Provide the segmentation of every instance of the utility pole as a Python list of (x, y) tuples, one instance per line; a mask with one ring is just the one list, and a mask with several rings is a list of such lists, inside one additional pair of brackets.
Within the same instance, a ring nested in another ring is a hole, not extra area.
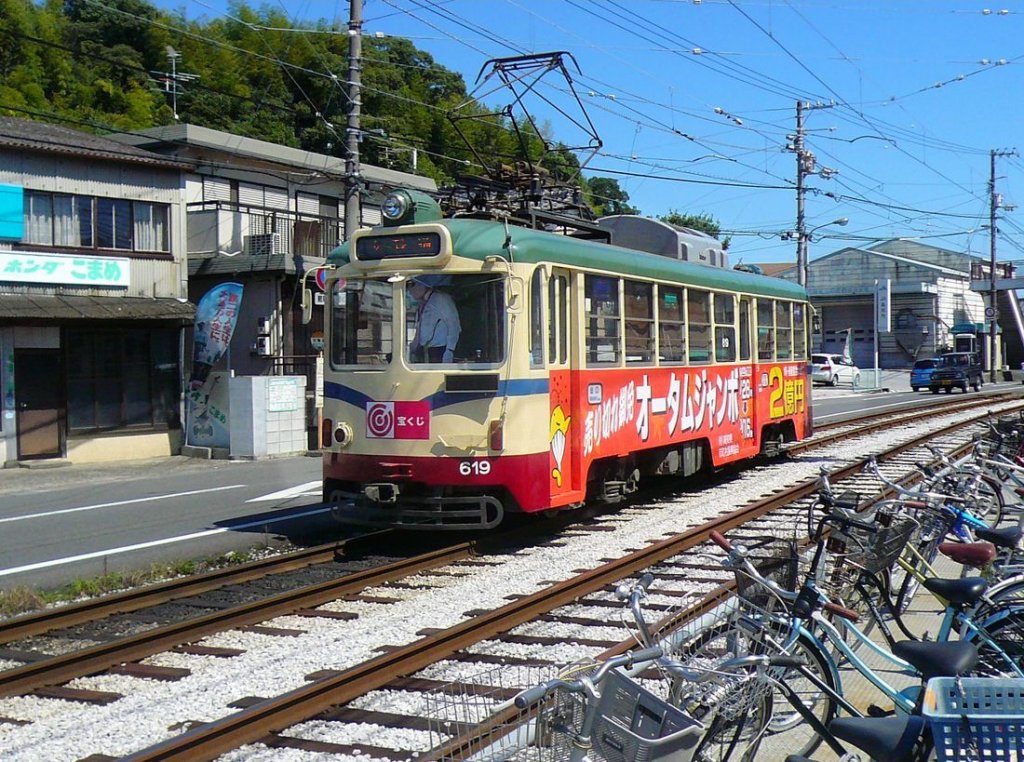
[(362, 8), (363, 0), (350, 0), (350, 17), (348, 29), (349, 39), (349, 63), (347, 87), (349, 108), (346, 126), (345, 145), (345, 200), (344, 231), (346, 239), (350, 239), (361, 223), (360, 210), (360, 196), (361, 184), (359, 146), (361, 103), (360, 99), (361, 83), (361, 50)]
[(807, 103), (796, 101), (796, 134), (787, 136), (791, 142), (787, 143), (787, 150), (795, 152), (797, 173), (796, 178), (797, 212), (795, 236), (797, 241), (797, 281), (799, 285), (806, 287), (808, 278), (808, 245), (810, 236), (806, 228), (805, 201), (805, 177), (814, 173), (827, 180), (837, 174), (837, 170), (827, 167), (816, 168), (816, 156), (810, 151), (805, 149), (804, 111), (829, 108), (836, 104), (823, 102)]
[(805, 228), (804, 185), (805, 166), (804, 147), (803, 102), (798, 100), (796, 104), (796, 135), (792, 145), (796, 156), (797, 171), (796, 180), (797, 208), (796, 226), (797, 246), (797, 283), (806, 288), (808, 272), (807, 251), (808, 247)]
[(996, 285), (997, 247), (997, 210), (1003, 207), (1001, 196), (996, 191), (996, 157), (1016, 156), (1016, 150), (990, 150), (990, 181), (989, 185), (990, 197), (990, 304), (989, 327), (989, 362), (990, 368), (989, 379), (990, 383), (996, 383), (996, 359), (998, 316), (998, 291)]

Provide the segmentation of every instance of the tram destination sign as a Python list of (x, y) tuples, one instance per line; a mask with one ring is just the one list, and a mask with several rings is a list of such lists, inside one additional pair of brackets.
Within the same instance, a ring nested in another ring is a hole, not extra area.
[(395, 258), (436, 256), (441, 250), (441, 236), (434, 232), (419, 232), (415, 233), (400, 233), (381, 235), (368, 235), (356, 239), (356, 256), (362, 261)]

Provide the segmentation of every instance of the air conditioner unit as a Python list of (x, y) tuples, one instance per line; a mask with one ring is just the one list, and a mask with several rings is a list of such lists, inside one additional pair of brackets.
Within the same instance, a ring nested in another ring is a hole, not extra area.
[(245, 236), (243, 242), (245, 253), (250, 256), (269, 256), (283, 253), (281, 243), (281, 237), (280, 233), (264, 233)]

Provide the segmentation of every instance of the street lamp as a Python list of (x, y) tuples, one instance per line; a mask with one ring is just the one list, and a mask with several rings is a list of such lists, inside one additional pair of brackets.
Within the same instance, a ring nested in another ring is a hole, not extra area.
[(798, 278), (798, 282), (805, 287), (807, 286), (808, 266), (808, 257), (807, 244), (811, 241), (812, 235), (816, 230), (833, 225), (846, 226), (850, 220), (846, 217), (841, 217), (832, 221), (815, 226), (808, 231), (798, 231), (797, 262)]

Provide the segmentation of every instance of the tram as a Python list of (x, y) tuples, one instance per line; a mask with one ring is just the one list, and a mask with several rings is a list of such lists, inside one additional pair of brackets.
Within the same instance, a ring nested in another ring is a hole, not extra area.
[[(416, 191), (396, 190), (382, 204), (383, 225), (357, 231), (327, 259), (326, 280), (323, 492), (336, 517), (345, 523), (431, 529), (489, 529), (509, 514), (571, 509), (591, 500), (619, 502), (650, 475), (689, 475), (761, 454), (775, 454), (783, 443), (804, 438), (811, 432), (808, 362), (808, 306), (803, 288), (784, 280), (627, 248), (591, 238), (516, 225), (508, 219), (474, 215), (444, 218), (436, 201)], [(414, 351), (422, 306), (411, 294), (442, 292), (458, 311), (458, 339), (442, 356)]]

